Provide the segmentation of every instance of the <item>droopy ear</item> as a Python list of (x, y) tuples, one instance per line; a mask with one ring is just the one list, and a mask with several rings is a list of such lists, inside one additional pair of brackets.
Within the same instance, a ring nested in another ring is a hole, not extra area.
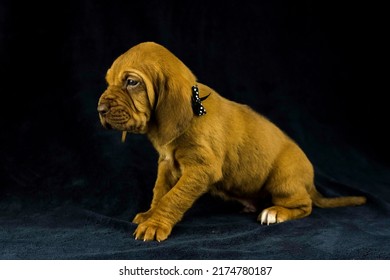
[(182, 134), (186, 130), (194, 116), (191, 105), (191, 89), (192, 85), (190, 80), (194, 80), (195, 85), (195, 78), (187, 79), (182, 76), (176, 76), (172, 77), (160, 77), (163, 79), (159, 79), (157, 104), (155, 110), (155, 116), (158, 132), (158, 136), (160, 144), (165, 144), (170, 142)]

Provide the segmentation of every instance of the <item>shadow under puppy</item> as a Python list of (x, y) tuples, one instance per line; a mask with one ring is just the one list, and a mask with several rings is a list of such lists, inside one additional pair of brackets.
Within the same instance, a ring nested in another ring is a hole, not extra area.
[(262, 198), (269, 197), (273, 206), (261, 210), (257, 220), (262, 224), (271, 224), (304, 217), (311, 213), (313, 204), (319, 207), (334, 207), (365, 204), (366, 197), (349, 197), (325, 198), (316, 191), (314, 184), (314, 173), (312, 165), (302, 150), (290, 138), (271, 122), (247, 106), (225, 99), (212, 89), (198, 82), (192, 72), (174, 55), (161, 45), (151, 42), (144, 42), (133, 47), (118, 57), (113, 63), (106, 76), (108, 87), (99, 99), (98, 110), (101, 123), (106, 128), (122, 131), (124, 138), (127, 132), (146, 134), (159, 154), (158, 170), (150, 209), (144, 213), (139, 213), (132, 221), (139, 225), (134, 233), (136, 239), (164, 241), (169, 236), (174, 225), (180, 221), (185, 213), (199, 197), (208, 192), (226, 199), (232, 199), (241, 202), (247, 211), (256, 211)]

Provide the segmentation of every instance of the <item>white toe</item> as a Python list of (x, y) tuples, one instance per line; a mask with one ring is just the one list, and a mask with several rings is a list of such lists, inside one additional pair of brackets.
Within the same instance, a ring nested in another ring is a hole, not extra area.
[(269, 209), (266, 209), (262, 211), (261, 216), (261, 224), (265, 224), (269, 225), (272, 224), (277, 223), (276, 213), (271, 212), (271, 213), (267, 210)]
[(266, 223), (267, 217), (267, 213), (268, 211), (267, 210), (263, 210), (261, 214), (261, 223), (262, 225)]

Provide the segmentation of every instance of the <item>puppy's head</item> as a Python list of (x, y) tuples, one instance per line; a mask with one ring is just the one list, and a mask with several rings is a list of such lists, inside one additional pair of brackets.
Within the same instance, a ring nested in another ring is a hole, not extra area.
[(182, 133), (189, 123), (193, 116), (191, 105), (191, 88), (196, 82), (196, 78), (186, 66), (174, 55), (162, 46), (151, 42), (145, 42), (137, 45), (118, 57), (107, 72), (106, 79), (108, 86), (99, 99), (97, 110), (98, 110), (101, 123), (105, 128), (134, 133), (149, 133), (161, 143), (167, 143)]

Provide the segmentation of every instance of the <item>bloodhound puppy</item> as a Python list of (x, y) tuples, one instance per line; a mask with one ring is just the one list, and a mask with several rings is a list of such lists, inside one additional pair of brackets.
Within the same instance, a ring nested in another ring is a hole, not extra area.
[[(123, 132), (123, 141), (127, 132), (146, 134), (159, 154), (157, 177), (153, 191), (153, 197), (150, 208), (147, 212), (137, 214), (133, 220), (138, 226), (134, 234), (136, 239), (162, 241), (168, 238), (174, 225), (180, 221), (185, 213), (199, 197), (208, 192), (221, 197), (226, 200), (235, 200), (242, 203), (246, 211), (260, 211), (257, 220), (262, 224), (273, 224), (308, 216), (312, 210), (312, 204), (318, 207), (332, 207), (360, 205), (365, 203), (366, 198), (358, 196), (327, 198), (318, 193), (314, 185), (314, 174), (312, 165), (304, 153), (295, 142), (270, 121), (247, 106), (226, 99), (209, 87), (198, 82), (192, 72), (177, 57), (164, 47), (151, 41), (134, 46), (115, 60), (106, 75), (108, 87), (100, 97), (97, 108), (102, 126)], [(270, 208), (259, 209), (264, 198), (269, 198)]]

